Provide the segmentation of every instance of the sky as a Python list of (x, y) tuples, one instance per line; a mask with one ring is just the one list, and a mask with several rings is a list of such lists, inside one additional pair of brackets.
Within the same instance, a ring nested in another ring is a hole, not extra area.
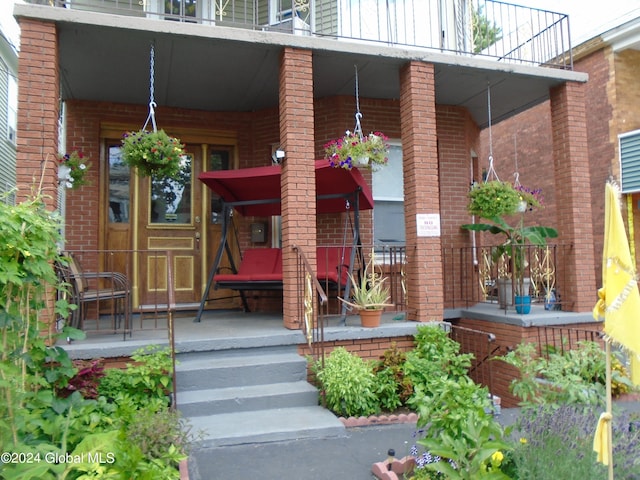
[[(518, 4), (529, 7), (561, 13), (569, 15), (572, 43), (575, 46), (617, 25), (640, 15), (640, 2), (635, 0), (511, 0), (506, 3)], [(20, 2), (24, 0), (0, 0), (0, 27), (5, 34), (14, 44), (18, 43), (19, 30), (15, 21), (12, 16), (13, 2)]]

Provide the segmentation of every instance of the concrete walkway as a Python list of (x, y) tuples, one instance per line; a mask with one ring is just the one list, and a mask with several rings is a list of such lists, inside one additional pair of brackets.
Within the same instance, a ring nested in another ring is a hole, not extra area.
[[(343, 479), (348, 480), (372, 480), (371, 468), (374, 463), (385, 460), (389, 449), (395, 449), (397, 459), (406, 456), (415, 441), (416, 424), (394, 424), (349, 428), (345, 430), (345, 436), (320, 439), (303, 439), (295, 441), (250, 444), (216, 448), (194, 449), (189, 459), (189, 470), (190, 480), (248, 480), (252, 479), (317, 480)], [(503, 409), (498, 418), (502, 425), (512, 425), (519, 413), (519, 409)], [(618, 407), (640, 413), (640, 402), (618, 402)]]

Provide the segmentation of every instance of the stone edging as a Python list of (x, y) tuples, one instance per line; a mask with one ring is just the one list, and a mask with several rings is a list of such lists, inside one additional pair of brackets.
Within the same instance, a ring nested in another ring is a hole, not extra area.
[(416, 423), (418, 419), (418, 415), (415, 413), (408, 413), (410, 414), (386, 415), (375, 416), (375, 415), (364, 417), (365, 416), (357, 417), (340, 417), (339, 419), (347, 428), (354, 427), (358, 427), (376, 425), (398, 424), (405, 423)]

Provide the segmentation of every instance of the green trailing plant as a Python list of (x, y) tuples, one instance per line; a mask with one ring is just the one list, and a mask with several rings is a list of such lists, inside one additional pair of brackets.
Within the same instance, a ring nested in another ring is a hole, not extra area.
[(151, 401), (156, 400), (167, 405), (169, 401), (169, 395), (173, 388), (172, 362), (170, 349), (157, 346), (147, 346), (135, 351), (131, 358), (134, 363), (128, 363), (126, 369), (111, 369), (107, 370), (98, 387), (98, 393), (113, 401), (119, 402), (123, 397), (128, 397), (130, 401), (139, 406), (147, 405)]
[(155, 131), (140, 130), (124, 133), (122, 140), (122, 159), (125, 164), (138, 169), (138, 174), (142, 176), (151, 176), (177, 178), (181, 165), (181, 156), (185, 153), (184, 148), (179, 139), (169, 136), (163, 129)]
[(332, 351), (326, 359), (323, 367), (317, 362), (313, 364), (312, 368), (319, 384), (326, 406), (336, 414), (347, 417), (352, 416), (366, 416), (379, 412), (379, 401), (376, 394), (376, 379), (372, 369), (372, 365), (356, 355), (349, 352), (343, 347), (338, 347)]

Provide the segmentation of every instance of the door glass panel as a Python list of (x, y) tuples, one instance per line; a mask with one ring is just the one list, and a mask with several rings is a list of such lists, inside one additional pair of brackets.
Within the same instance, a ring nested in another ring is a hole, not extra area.
[(114, 223), (129, 223), (129, 211), (130, 199), (129, 195), (130, 187), (130, 167), (122, 162), (121, 147), (117, 146), (110, 146), (108, 149), (108, 161), (109, 159), (108, 174), (109, 206), (109, 222)]
[[(212, 149), (209, 155), (207, 168), (209, 171), (228, 170), (230, 166), (230, 152), (227, 150), (218, 150)], [(222, 202), (220, 196), (215, 193), (216, 192), (211, 191), (211, 224), (222, 224)]]
[(187, 154), (181, 157), (181, 169), (176, 179), (164, 177), (151, 177), (150, 208), (150, 223), (155, 224), (190, 224), (192, 217), (192, 198), (191, 194), (192, 176), (192, 156)]

